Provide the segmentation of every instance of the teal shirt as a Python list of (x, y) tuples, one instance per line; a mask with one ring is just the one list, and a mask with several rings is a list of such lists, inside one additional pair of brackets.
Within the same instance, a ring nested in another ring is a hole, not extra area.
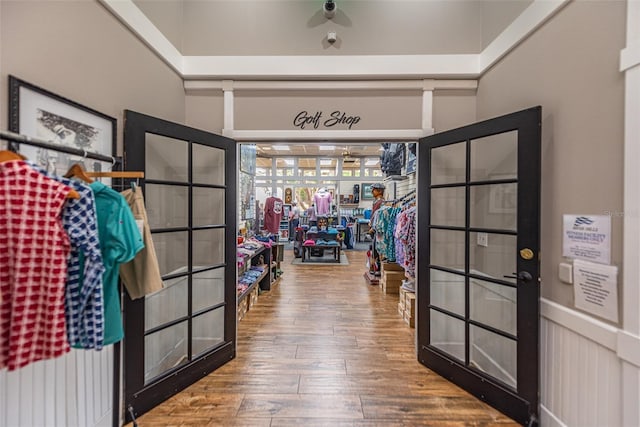
[(132, 213), (124, 197), (114, 190), (97, 181), (90, 184), (95, 196), (99, 239), (105, 270), (103, 274), (104, 318), (104, 345), (112, 344), (121, 340), (124, 336), (118, 288), (119, 268), (121, 263), (127, 262), (134, 258), (137, 252), (144, 248), (144, 243)]

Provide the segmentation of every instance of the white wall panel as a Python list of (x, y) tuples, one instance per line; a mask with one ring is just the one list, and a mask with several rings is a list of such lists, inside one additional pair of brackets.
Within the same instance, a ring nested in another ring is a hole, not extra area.
[[(621, 405), (622, 363), (615, 350), (588, 338), (574, 328), (556, 321), (567, 316), (566, 308), (562, 316), (555, 316), (548, 304), (545, 311), (555, 320), (543, 316), (541, 320), (541, 398), (543, 422), (547, 416), (546, 425), (587, 426), (622, 426)], [(599, 325), (585, 325), (585, 327), (596, 328)], [(617, 333), (605, 329), (604, 333)]]
[(21, 427), (46, 426), (61, 427), (110, 425), (112, 417), (113, 387), (113, 348), (109, 347), (100, 352), (73, 350), (63, 357), (34, 363), (16, 371), (0, 371), (0, 427)]

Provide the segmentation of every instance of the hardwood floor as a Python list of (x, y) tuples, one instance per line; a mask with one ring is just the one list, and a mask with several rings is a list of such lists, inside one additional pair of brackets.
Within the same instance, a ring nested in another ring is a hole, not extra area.
[(398, 296), (382, 294), (378, 287), (367, 285), (363, 277), (365, 252), (346, 251), (350, 265), (292, 265), (292, 252), (287, 250), (282, 267), (284, 274), (274, 289), (260, 295), (258, 302), (238, 325), (238, 357), (138, 419), (139, 426), (358, 426), (440, 426), (449, 427), (472, 426), (514, 426), (518, 424), (418, 363), (414, 351), (414, 330), (405, 324), (397, 312)]

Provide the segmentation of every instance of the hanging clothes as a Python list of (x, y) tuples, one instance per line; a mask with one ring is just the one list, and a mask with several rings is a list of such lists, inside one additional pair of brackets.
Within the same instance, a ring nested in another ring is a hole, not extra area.
[(139, 230), (141, 230), (144, 243), (144, 248), (136, 255), (134, 259), (120, 266), (120, 276), (128, 292), (131, 299), (136, 299), (160, 290), (164, 287), (148, 221), (142, 189), (136, 186), (135, 188), (126, 190), (121, 193), (127, 202), (132, 212)]
[(70, 249), (70, 241), (62, 226), (60, 215), (67, 196), (73, 188), (46, 177), (34, 170), (23, 160), (10, 160), (0, 163), (0, 368), (17, 369), (36, 361), (58, 357), (68, 352), (70, 348), (66, 335), (65, 306), (65, 285), (67, 273), (67, 259)]
[(394, 234), (397, 240), (402, 244), (403, 260), (398, 263), (404, 267), (407, 277), (416, 278), (416, 208), (414, 206), (407, 209), (400, 214), (398, 219), (398, 223)]
[(283, 201), (279, 198), (272, 196), (265, 199), (264, 216), (264, 229), (268, 230), (270, 233), (274, 234), (278, 233), (279, 229), (280, 221), (282, 220), (283, 212)]
[(86, 184), (79, 181), (53, 175), (34, 163), (28, 162), (31, 167), (39, 173), (64, 184), (76, 190), (80, 196), (78, 199), (70, 199), (64, 204), (62, 212), (62, 224), (64, 229), (69, 237), (71, 246), (67, 264), (67, 277), (65, 290), (66, 318), (67, 335), (70, 345), (75, 348), (88, 349), (101, 349), (103, 345), (104, 324), (103, 285), (102, 279), (104, 268), (100, 246), (94, 196), (90, 187)]
[(112, 344), (121, 340), (124, 335), (120, 307), (120, 298), (118, 290), (118, 280), (120, 264), (130, 261), (145, 246), (130, 208), (122, 195), (98, 181), (89, 184), (95, 196), (100, 244), (105, 270), (103, 276), (105, 327), (104, 332), (104, 345)]

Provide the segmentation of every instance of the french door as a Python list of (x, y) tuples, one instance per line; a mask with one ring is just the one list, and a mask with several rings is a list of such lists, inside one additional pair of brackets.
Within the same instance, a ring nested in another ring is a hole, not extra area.
[(163, 290), (134, 301), (126, 296), (124, 306), (125, 333), (124, 348), (124, 384), (126, 419), (142, 414), (235, 357), (236, 327), (236, 143), (227, 138), (126, 110), (125, 137), (124, 145), (127, 169), (145, 172), (145, 178), (141, 186), (144, 193), (147, 213), (164, 285)]
[(539, 326), (540, 172), (541, 107), (529, 109), (427, 137), (419, 142), (418, 209), (418, 355), (420, 362), (524, 425), (537, 425), (539, 409)]

